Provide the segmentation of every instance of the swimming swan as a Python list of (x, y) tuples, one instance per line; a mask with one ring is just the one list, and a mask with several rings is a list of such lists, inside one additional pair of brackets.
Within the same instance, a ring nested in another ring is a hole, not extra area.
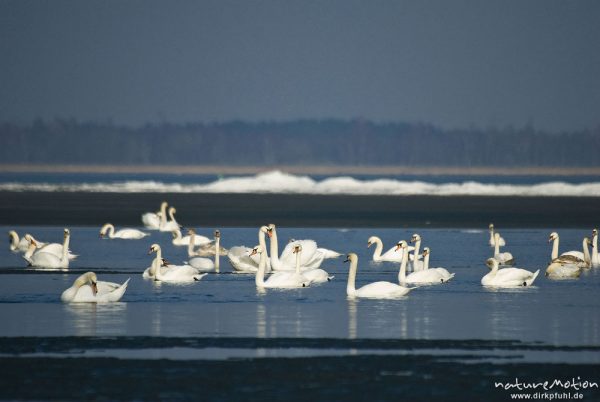
[(147, 229), (154, 230), (159, 230), (160, 228), (161, 217), (166, 213), (166, 208), (168, 204), (166, 201), (163, 201), (159, 211), (155, 213), (153, 212), (149, 212), (142, 214), (142, 222)]
[[(490, 235), (489, 242), (490, 247), (494, 247), (495, 246), (495, 242), (494, 235), (495, 237), (494, 229), (494, 225), (495, 224), (491, 223), (489, 225), (489, 231)], [(504, 246), (506, 245), (505, 240), (501, 237), (499, 237), (499, 245), (503, 247)]]
[(513, 256), (510, 252), (499, 252), (500, 242), (500, 235), (497, 231), (494, 235), (494, 256), (492, 257), (498, 261), (500, 265), (510, 265), (514, 264), (515, 260)]
[(253, 248), (251, 255), (259, 255), (259, 264), (255, 279), (255, 283), (258, 288), (270, 288), (289, 289), (307, 287), (310, 285), (310, 281), (300, 272), (300, 256), (297, 255), (297, 259), (296, 270), (293, 272), (276, 272), (270, 276), (267, 280), (264, 280), (265, 271), (267, 259), (266, 246), (266, 242)]
[(161, 267), (162, 261), (161, 247), (157, 244), (153, 244), (149, 249), (148, 254), (156, 253), (156, 256), (151, 267), (149, 274), (155, 281), (159, 281), (173, 283), (183, 283), (197, 281), (201, 280), (206, 274), (200, 274), (198, 270), (188, 265), (176, 266), (168, 265), (164, 267)]
[[(318, 268), (314, 268), (316, 269), (311, 269), (303, 271), (302, 275), (309, 280), (311, 284), (314, 283), (324, 283), (329, 281), (335, 277), (329, 275), (325, 270)], [(294, 253), (296, 253), (297, 265), (297, 270), (300, 269), (299, 265), (300, 255), (302, 251), (302, 246), (298, 243), (294, 248)]]
[(552, 232), (547, 242), (553, 242), (551, 257), (551, 262), (559, 262), (563, 264), (573, 264), (578, 266), (581, 268), (591, 268), (591, 258), (589, 254), (588, 245), (592, 243), (587, 237), (583, 239), (582, 246), (582, 251), (578, 251), (572, 250), (558, 255), (559, 251), (559, 236), (557, 232)]
[[(172, 238), (172, 244), (176, 246), (189, 246), (191, 240), (193, 242), (193, 246), (207, 244), (211, 242), (209, 238), (205, 236), (198, 235), (191, 229), (188, 230), (188, 235), (182, 237), (182, 233), (179, 227), (178, 227), (172, 231), (173, 240)], [(192, 239), (191, 230), (194, 233), (193, 240)]]
[[(214, 234), (216, 249), (217, 251), (214, 256), (214, 261), (208, 258), (197, 256), (188, 259), (187, 264), (188, 264), (202, 272), (211, 271), (220, 272), (220, 252), (218, 251), (220, 247), (220, 230), (215, 230)], [(193, 240), (196, 234), (192, 234), (190, 240), (188, 250), (189, 252), (189, 247), (193, 247)]]
[(100, 237), (104, 238), (107, 234), (110, 239), (120, 238), (118, 239), (141, 239), (145, 237), (151, 235), (137, 229), (129, 228), (124, 228), (119, 230), (115, 232), (115, 227), (111, 223), (107, 223), (103, 225), (100, 231)]
[[(25, 254), (30, 257), (35, 253), (41, 252), (48, 253), (52, 254), (58, 257), (62, 257), (63, 251), (63, 244), (59, 243), (42, 243), (41, 247), (40, 244), (30, 234), (26, 234), (24, 237), (29, 243), (33, 242), (36, 246), (33, 250), (29, 248)], [(67, 252), (67, 256), (69, 260), (74, 260), (79, 256), (73, 253), (69, 250)]]
[(270, 224), (267, 228), (267, 234), (270, 239), (270, 250), (271, 268), (274, 270), (294, 270), (295, 262), (295, 254), (293, 253), (293, 249), (296, 244), (301, 244), (303, 251), (300, 262), (301, 270), (312, 269), (319, 268), (325, 257), (317, 249), (317, 243), (312, 240), (295, 240), (291, 243), (287, 244), (280, 257), (278, 253), (278, 242), (276, 228), (275, 224)]
[[(377, 236), (371, 236), (367, 242), (367, 248), (370, 248), (374, 243), (376, 246), (373, 254), (372, 261), (377, 262), (385, 261), (396, 262), (401, 262), (402, 260), (403, 250), (400, 250), (395, 246), (391, 248), (382, 255), (383, 248), (383, 244), (381, 239)], [(414, 250), (414, 247), (410, 247), (409, 250)]]
[(30, 245), (28, 251), (23, 257), (29, 264), (29, 266), (41, 268), (56, 269), (67, 269), (69, 265), (68, 249), (70, 238), (70, 230), (65, 228), (64, 231), (62, 250), (62, 255), (59, 257), (52, 253), (44, 251), (44, 247), (35, 253), (36, 247), (37, 247), (35, 241), (30, 241)]
[(175, 219), (174, 215), (176, 212), (176, 208), (170, 207), (168, 210), (168, 216), (170, 220), (167, 221), (167, 214), (161, 213), (160, 221), (159, 230), (163, 232), (172, 232), (172, 231), (180, 228), (180, 226)]
[(492, 270), (482, 278), (481, 282), (483, 286), (496, 287), (508, 287), (531, 286), (538, 275), (540, 270), (533, 272), (519, 268), (507, 268), (499, 269), (499, 263), (497, 259), (493, 258), (489, 258), (486, 263)]
[(365, 285), (358, 289), (355, 288), (356, 274), (357, 273), (358, 257), (355, 253), (349, 253), (345, 261), (343, 262), (350, 262), (349, 275), (347, 285), (347, 296), (352, 297), (364, 298), (385, 299), (399, 298), (408, 294), (413, 288), (409, 288), (395, 284), (390, 282), (382, 281), (375, 282)]
[[(399, 282), (402, 284), (418, 284), (423, 285), (432, 284), (430, 285), (446, 283), (456, 275), (454, 273), (450, 273), (444, 268), (429, 268), (430, 251), (429, 247), (425, 247), (422, 254), (423, 258), (423, 265), (422, 270), (417, 271), (407, 275), (405, 273), (407, 268), (404, 268), (404, 275), (402, 275), (402, 266), (399, 275)], [(402, 264), (406, 264), (403, 260)], [(406, 242), (404, 242), (405, 246)]]
[[(228, 259), (235, 272), (244, 273), (256, 273), (259, 267), (260, 257), (257, 253), (252, 253), (253, 249), (243, 246), (235, 246), (230, 248), (227, 254)], [(265, 225), (259, 228), (258, 234), (259, 244), (266, 244), (266, 237), (268, 229)], [(270, 273), (271, 269), (270, 260), (267, 259), (265, 271)], [(265, 246), (265, 253), (266, 255), (266, 245)]]
[(90, 302), (94, 303), (115, 302), (119, 301), (125, 293), (130, 279), (129, 278), (122, 284), (100, 281), (97, 280), (97, 275), (93, 272), (87, 272), (76, 279), (71, 287), (65, 290), (61, 296), (61, 300), (66, 303), (77, 302)]

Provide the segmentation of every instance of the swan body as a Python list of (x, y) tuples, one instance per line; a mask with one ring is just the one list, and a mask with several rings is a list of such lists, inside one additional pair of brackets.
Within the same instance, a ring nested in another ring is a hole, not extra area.
[(159, 230), (163, 232), (171, 232), (175, 230), (180, 229), (180, 226), (175, 219), (174, 215), (176, 212), (176, 208), (170, 207), (168, 210), (168, 216), (170, 220), (167, 220), (167, 214), (162, 207), (161, 212)]
[(396, 284), (390, 282), (382, 281), (375, 282), (365, 285), (358, 289), (355, 288), (356, 277), (358, 262), (358, 257), (354, 252), (347, 255), (345, 262), (350, 262), (349, 275), (347, 285), (347, 296), (352, 297), (382, 299), (389, 299), (398, 298), (406, 295), (414, 288), (409, 288)]
[[(192, 257), (186, 263), (202, 272), (210, 271), (214, 271), (218, 273), (220, 269), (220, 254), (218, 250), (220, 249), (220, 231), (216, 229), (214, 233), (215, 239), (215, 246), (216, 251), (214, 261), (208, 258), (196, 256)], [(193, 248), (193, 243), (195, 234), (193, 232), (190, 239), (189, 247)]]
[(450, 273), (444, 268), (439, 267), (437, 268), (429, 268), (430, 251), (429, 247), (425, 247), (422, 254), (423, 258), (423, 269), (410, 274), (405, 277), (404, 283), (409, 284), (421, 285), (434, 284), (441, 284), (447, 282), (452, 279), (455, 275), (454, 273)]
[[(320, 268), (314, 268), (316, 269), (311, 269), (303, 271), (302, 274), (310, 283), (324, 283), (329, 281), (335, 277), (329, 275), (326, 271)], [(302, 249), (301, 245), (296, 245), (294, 251), (297, 255), (297, 261), (300, 260), (300, 256)], [(299, 262), (297, 262), (297, 271), (300, 271)]]
[(149, 275), (156, 281), (175, 283), (183, 283), (197, 281), (201, 280), (206, 274), (202, 274), (195, 268), (189, 265), (176, 266), (168, 265), (165, 267), (161, 267), (162, 259), (161, 249), (158, 244), (154, 244), (150, 247), (149, 254), (154, 252), (156, 255), (150, 270)]
[(149, 235), (149, 233), (143, 232), (137, 229), (129, 228), (125, 228), (115, 231), (115, 226), (107, 222), (100, 230), (100, 237), (104, 238), (107, 234), (110, 239), (141, 239)]
[(29, 249), (28, 250), (23, 257), (29, 264), (30, 266), (38, 268), (59, 269), (67, 269), (69, 265), (68, 247), (70, 239), (70, 233), (69, 229), (64, 229), (64, 241), (61, 247), (61, 256), (45, 251), (48, 245), (36, 252), (35, 251), (37, 247), (35, 241), (30, 241)]
[(494, 235), (494, 254), (493, 258), (497, 260), (500, 265), (510, 265), (514, 264), (514, 258), (510, 252), (499, 252), (500, 242), (500, 235), (497, 231)]
[(162, 216), (166, 215), (166, 210), (168, 203), (164, 200), (161, 204), (159, 211), (155, 212), (149, 212), (142, 214), (142, 222), (146, 229), (153, 230), (159, 230), (161, 225)]
[[(382, 240), (376, 236), (372, 236), (368, 239), (367, 246), (369, 249), (374, 243), (376, 246), (373, 255), (372, 260), (375, 262), (387, 261), (394, 262), (402, 262), (402, 256), (404, 251), (399, 249), (395, 246), (391, 248), (382, 254), (383, 249), (383, 245)], [(414, 250), (414, 247), (410, 247), (409, 250)]]
[(551, 232), (548, 242), (553, 242), (551, 257), (551, 263), (558, 263), (562, 265), (576, 265), (582, 268), (590, 268), (592, 264), (590, 255), (589, 254), (588, 245), (593, 244), (586, 236), (582, 243), (582, 251), (570, 251), (558, 255), (559, 245), (559, 236), (557, 232)]
[(300, 262), (301, 270), (312, 269), (319, 268), (325, 257), (317, 249), (317, 243), (312, 240), (295, 240), (291, 243), (287, 243), (280, 257), (278, 253), (278, 244), (276, 228), (275, 224), (270, 224), (267, 228), (267, 234), (270, 239), (271, 253), (270, 257), (271, 261), (271, 268), (276, 271), (287, 271), (294, 270), (294, 266), (296, 258), (293, 252), (295, 245), (299, 245), (302, 247), (303, 251)]
[(592, 250), (591, 265), (595, 267), (600, 266), (600, 255), (598, 252), (598, 231), (597, 229), (593, 229), (592, 234)]
[[(495, 240), (494, 225), (495, 224), (491, 223), (489, 225), (489, 231), (490, 235), (489, 242), (490, 247), (494, 247), (495, 245)], [(505, 240), (501, 237), (499, 237), (499, 246), (503, 247), (504, 246), (506, 245)]]
[[(270, 288), (289, 289), (306, 287), (310, 285), (310, 281), (304, 277), (300, 270), (300, 256), (297, 256), (297, 261), (296, 270), (293, 272), (276, 272), (273, 274), (265, 281), (264, 277), (267, 261), (266, 242), (263, 236), (260, 244), (252, 250), (252, 255), (259, 255), (259, 266), (256, 273), (255, 282), (257, 288)], [(261, 229), (265, 228), (267, 227), (262, 226)]]
[(188, 246), (192, 241), (192, 246), (202, 245), (212, 242), (209, 238), (204, 236), (198, 235), (192, 229), (188, 230), (188, 235), (183, 236), (179, 227), (178, 227), (172, 231), (173, 239), (172, 244), (176, 246)]
[(71, 287), (65, 290), (61, 296), (61, 300), (66, 303), (77, 302), (90, 302), (94, 303), (115, 302), (119, 301), (125, 293), (130, 279), (129, 278), (122, 284), (102, 281), (98, 281), (95, 272), (87, 272), (76, 279)]
[(538, 275), (540, 271), (531, 272), (527, 270), (519, 268), (507, 268), (499, 269), (499, 262), (494, 258), (490, 258), (485, 262), (492, 270), (481, 279), (482, 285), (492, 287), (510, 287), (531, 286)]
[(564, 262), (561, 262), (560, 260), (556, 260), (551, 262), (546, 269), (545, 275), (551, 279), (569, 279), (578, 278), (581, 274), (582, 268), (576, 264)]

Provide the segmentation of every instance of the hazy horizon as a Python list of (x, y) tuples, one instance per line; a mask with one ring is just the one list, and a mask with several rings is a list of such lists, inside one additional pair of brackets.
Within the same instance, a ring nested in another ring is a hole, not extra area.
[(0, 83), (0, 121), (23, 123), (39, 118), (50, 120), (56, 117), (133, 126), (152, 123), (292, 121), (302, 119), (364, 119), (378, 123), (395, 122), (424, 123), (443, 128), (530, 126), (552, 132), (600, 127), (600, 53), (596, 49), (600, 34), (600, 3), (592, 1), (431, 1), (247, 1), (84, 1), (25, 1), (1, 0), (0, 5)]

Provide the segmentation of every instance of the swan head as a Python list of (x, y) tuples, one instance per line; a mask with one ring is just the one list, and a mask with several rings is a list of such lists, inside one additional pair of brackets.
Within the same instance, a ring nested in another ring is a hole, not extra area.
[(299, 253), (302, 251), (302, 246), (299, 244), (298, 244), (294, 246), (293, 251), (294, 254)]
[(70, 230), (67, 228), (65, 228), (64, 231), (64, 236), (62, 237), (66, 238), (70, 236)]
[(263, 253), (264, 251), (263, 247), (259, 245), (256, 245), (252, 250), (250, 254), (250, 256)]
[(270, 239), (272, 237), (274, 232), (276, 228), (275, 224), (269, 224), (267, 227), (267, 234)]
[(358, 256), (354, 253), (349, 253), (348, 255), (347, 253), (346, 260), (345, 258), (344, 262), (349, 262), (354, 263), (358, 261)]
[(215, 230), (214, 232), (214, 236), (215, 238), (219, 238), (221, 237), (220, 230)]
[(151, 254), (157, 252), (161, 250), (160, 246), (157, 244), (152, 244), (149, 249), (148, 254)]
[(420, 235), (416, 234), (412, 234), (414, 235), (412, 236), (410, 241), (411, 243), (415, 243), (419, 241), (421, 241), (421, 239)]
[(176, 208), (175, 207), (171, 207), (168, 209), (168, 213), (171, 214), (173, 214), (177, 212)]
[(74, 285), (76, 288), (80, 288), (82, 286), (87, 284), (88, 285), (92, 288), (94, 296), (95, 295), (97, 294), (97, 277), (95, 273), (93, 272), (88, 272), (86, 273), (85, 273), (80, 276), (75, 280)]
[[(187, 234), (190, 235), (195, 235), (196, 233), (194, 229), (188, 229)], [(173, 231), (173, 234), (176, 235), (176, 231)]]
[(586, 236), (583, 240), (584, 244), (588, 244), (586, 245), (593, 247), (593, 244), (591, 239), (587, 237)]
[(396, 244), (395, 252), (396, 251), (398, 251), (400, 249), (404, 249), (408, 248), (408, 245), (406, 241), (402, 240)]
[(18, 238), (18, 235), (16, 231), (12, 230), (11, 230), (8, 232), (9, 240), (13, 241), (11, 240), (14, 238)]
[(489, 229), (490, 231), (494, 230), (494, 224), (492, 223), (489, 224)]
[(592, 231), (592, 237), (594, 237), (598, 236), (598, 231), (595, 227)]
[(170, 262), (164, 258), (161, 258), (161, 267), (166, 267), (170, 265)]
[(424, 257), (430, 254), (430, 249), (429, 247), (425, 247), (423, 250), (422, 255)]
[(99, 234), (101, 238), (105, 238), (103, 237), (107, 234), (106, 233), (110, 227), (113, 227), (114, 230), (114, 226), (112, 224), (108, 223), (105, 223), (100, 230)]
[(30, 243), (35, 240), (33, 238), (30, 234), (29, 234), (25, 234), (24, 238)]
[(552, 232), (549, 237), (548, 241), (549, 243), (559, 238), (559, 236), (557, 232)]
[(499, 264), (498, 260), (497, 260), (494, 258), (489, 258), (486, 260), (486, 264), (490, 269), (494, 269), (495, 266), (497, 268)]
[(371, 245), (375, 243), (376, 243), (378, 238), (376, 236), (372, 236), (368, 239), (367, 244), (367, 248), (370, 248)]
[(164, 208), (166, 208), (168, 206), (168, 202), (166, 201), (162, 201), (161, 204), (161, 209)]
[(500, 234), (501, 233), (497, 232), (494, 234), (494, 238), (497, 240), (501, 239), (500, 238)]

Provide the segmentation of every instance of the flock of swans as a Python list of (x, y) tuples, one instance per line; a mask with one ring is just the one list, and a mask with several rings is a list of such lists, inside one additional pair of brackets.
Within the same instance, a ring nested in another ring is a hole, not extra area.
[[(258, 231), (258, 243), (255, 247), (237, 246), (226, 249), (220, 245), (220, 231), (216, 230), (213, 239), (198, 235), (191, 228), (184, 237), (174, 215), (177, 210), (163, 201), (158, 212), (142, 214), (142, 221), (146, 229), (173, 233), (172, 244), (176, 246), (187, 246), (188, 258), (182, 265), (174, 265), (163, 257), (161, 246), (155, 243), (150, 246), (148, 253), (154, 255), (151, 264), (142, 274), (144, 279), (170, 283), (182, 283), (199, 281), (209, 272), (220, 273), (220, 256), (226, 256), (234, 272), (254, 274), (257, 288), (295, 289), (330, 282), (334, 277), (320, 267), (325, 259), (341, 257), (339, 252), (319, 247), (314, 240), (290, 240), (280, 255), (276, 225), (272, 224), (261, 226)], [(345, 262), (350, 262), (347, 284), (348, 297), (380, 298), (384, 299), (402, 297), (418, 287), (445, 284), (454, 278), (455, 274), (442, 267), (429, 267), (431, 248), (425, 247), (421, 250), (422, 237), (415, 233), (410, 240), (411, 246), (404, 240), (400, 240), (395, 246), (384, 252), (383, 243), (378, 236), (368, 238), (367, 247), (375, 245), (372, 260), (376, 262), (386, 261), (400, 263), (397, 282), (379, 281), (356, 288), (356, 280), (358, 268), (358, 256), (354, 253), (347, 254)], [(69, 250), (70, 229), (64, 229), (63, 243), (44, 243), (27, 234), (21, 239), (15, 231), (9, 231), (10, 250), (22, 253), (29, 266), (42, 269), (68, 269), (70, 261), (78, 257)], [(481, 285), (493, 287), (527, 287), (532, 285), (540, 272), (513, 267), (515, 259), (510, 252), (501, 252), (500, 247), (506, 246), (506, 242), (490, 223), (489, 228), (489, 245), (494, 248), (492, 257), (485, 261), (490, 270), (481, 280)], [(555, 232), (551, 233), (548, 241), (552, 243), (551, 261), (546, 269), (545, 275), (552, 279), (577, 278), (583, 270), (600, 265), (597, 247), (598, 231), (593, 228), (592, 239), (585, 237), (582, 243), (582, 251), (570, 251), (559, 254), (559, 235)], [(63, 302), (119, 302), (126, 290), (130, 279), (122, 284), (99, 281), (95, 273), (87, 272), (76, 279), (71, 287), (65, 290), (60, 297)], [(100, 230), (101, 238), (137, 240), (146, 238), (150, 233), (131, 228), (116, 229), (108, 222)], [(589, 245), (593, 250), (590, 256)]]

